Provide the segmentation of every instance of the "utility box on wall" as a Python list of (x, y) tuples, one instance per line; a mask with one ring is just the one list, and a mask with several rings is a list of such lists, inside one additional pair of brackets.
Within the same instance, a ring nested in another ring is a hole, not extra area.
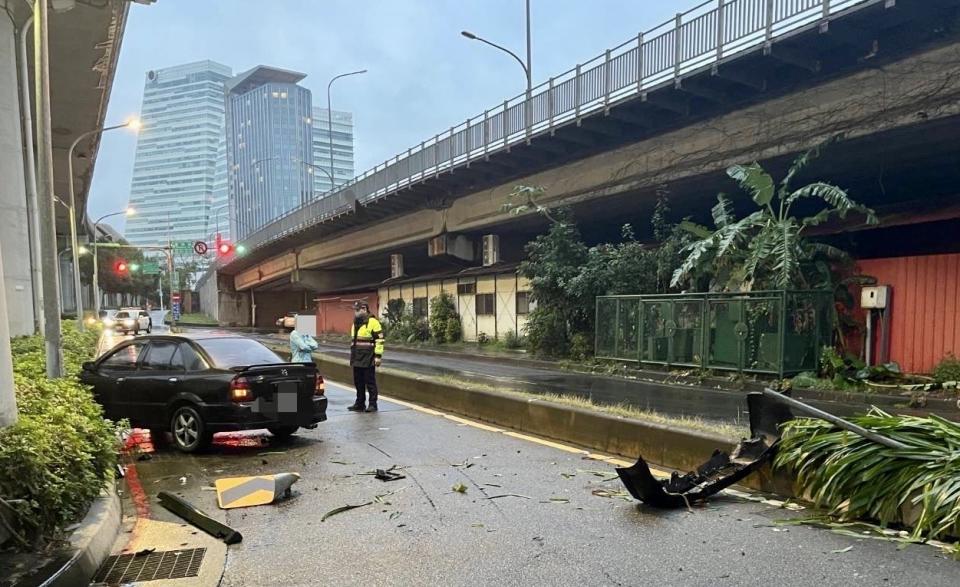
[(873, 286), (863, 287), (861, 291), (861, 307), (864, 309), (886, 309), (889, 298), (889, 286), (883, 285), (879, 286)]

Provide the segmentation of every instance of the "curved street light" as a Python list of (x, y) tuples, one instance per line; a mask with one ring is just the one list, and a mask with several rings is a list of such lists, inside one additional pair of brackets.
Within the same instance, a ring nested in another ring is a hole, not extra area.
[(132, 216), (137, 212), (133, 207), (128, 207), (121, 211), (110, 213), (102, 216), (93, 223), (94, 232), (92, 245), (93, 255), (93, 281), (94, 309), (95, 315), (99, 317), (100, 309), (100, 296), (99, 291), (98, 268), (97, 235), (97, 227), (101, 222), (107, 218), (121, 215)]
[(336, 187), (333, 177), (334, 177), (333, 143), (332, 136), (332, 114), (331, 87), (336, 80), (345, 77), (367, 73), (366, 69), (336, 75), (328, 82), (327, 89), (327, 107), (328, 113), (327, 117), (328, 127), (328, 141), (330, 168), (331, 190)]
[(74, 151), (79, 143), (90, 136), (99, 135), (105, 132), (121, 128), (129, 128), (135, 131), (139, 131), (142, 125), (138, 118), (132, 118), (123, 124), (100, 127), (80, 134), (69, 147), (67, 160), (68, 166), (69, 205), (68, 205), (72, 255), (72, 262), (78, 278), (74, 280), (77, 314), (78, 330), (84, 330), (83, 317), (82, 292), (79, 276), (79, 261), (77, 251), (79, 250), (74, 181), (73, 166)]

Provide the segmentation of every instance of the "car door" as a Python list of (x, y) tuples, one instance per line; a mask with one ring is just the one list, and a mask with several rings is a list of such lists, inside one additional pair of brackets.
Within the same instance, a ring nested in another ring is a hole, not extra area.
[(127, 399), (129, 395), (128, 384), (128, 379), (137, 373), (138, 360), (146, 344), (141, 342), (132, 342), (120, 346), (98, 362), (94, 371), (90, 373), (85, 381), (93, 385), (95, 397), (104, 408), (105, 414), (108, 418), (115, 420), (131, 417), (130, 410)]
[(230, 375), (212, 369), (205, 358), (188, 342), (181, 342), (178, 350), (174, 357), (174, 362), (183, 363), (184, 371), (180, 384), (180, 392), (199, 398), (203, 404), (217, 404), (228, 400), (228, 392)]
[(172, 340), (152, 340), (143, 353), (137, 373), (128, 379), (129, 402), (132, 410), (142, 414), (137, 423), (150, 428), (162, 428), (166, 426), (166, 407), (170, 399), (178, 393), (180, 381), (183, 374), (182, 360), (178, 366), (173, 364), (174, 356), (177, 352), (179, 342)]

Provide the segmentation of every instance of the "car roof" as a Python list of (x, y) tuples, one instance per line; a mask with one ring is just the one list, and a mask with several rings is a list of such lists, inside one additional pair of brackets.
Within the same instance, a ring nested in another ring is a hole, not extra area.
[(214, 339), (238, 339), (255, 340), (241, 334), (225, 331), (210, 330), (210, 331), (189, 332), (174, 334), (152, 334), (138, 337), (133, 340), (189, 340), (198, 341)]

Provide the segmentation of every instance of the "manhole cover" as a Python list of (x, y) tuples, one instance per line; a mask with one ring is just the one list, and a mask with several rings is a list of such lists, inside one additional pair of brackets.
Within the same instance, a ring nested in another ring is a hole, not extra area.
[(92, 581), (92, 585), (114, 585), (155, 580), (194, 577), (198, 576), (206, 548), (198, 548), (169, 551), (158, 551), (141, 555), (132, 554), (114, 555), (107, 558), (98, 570)]

